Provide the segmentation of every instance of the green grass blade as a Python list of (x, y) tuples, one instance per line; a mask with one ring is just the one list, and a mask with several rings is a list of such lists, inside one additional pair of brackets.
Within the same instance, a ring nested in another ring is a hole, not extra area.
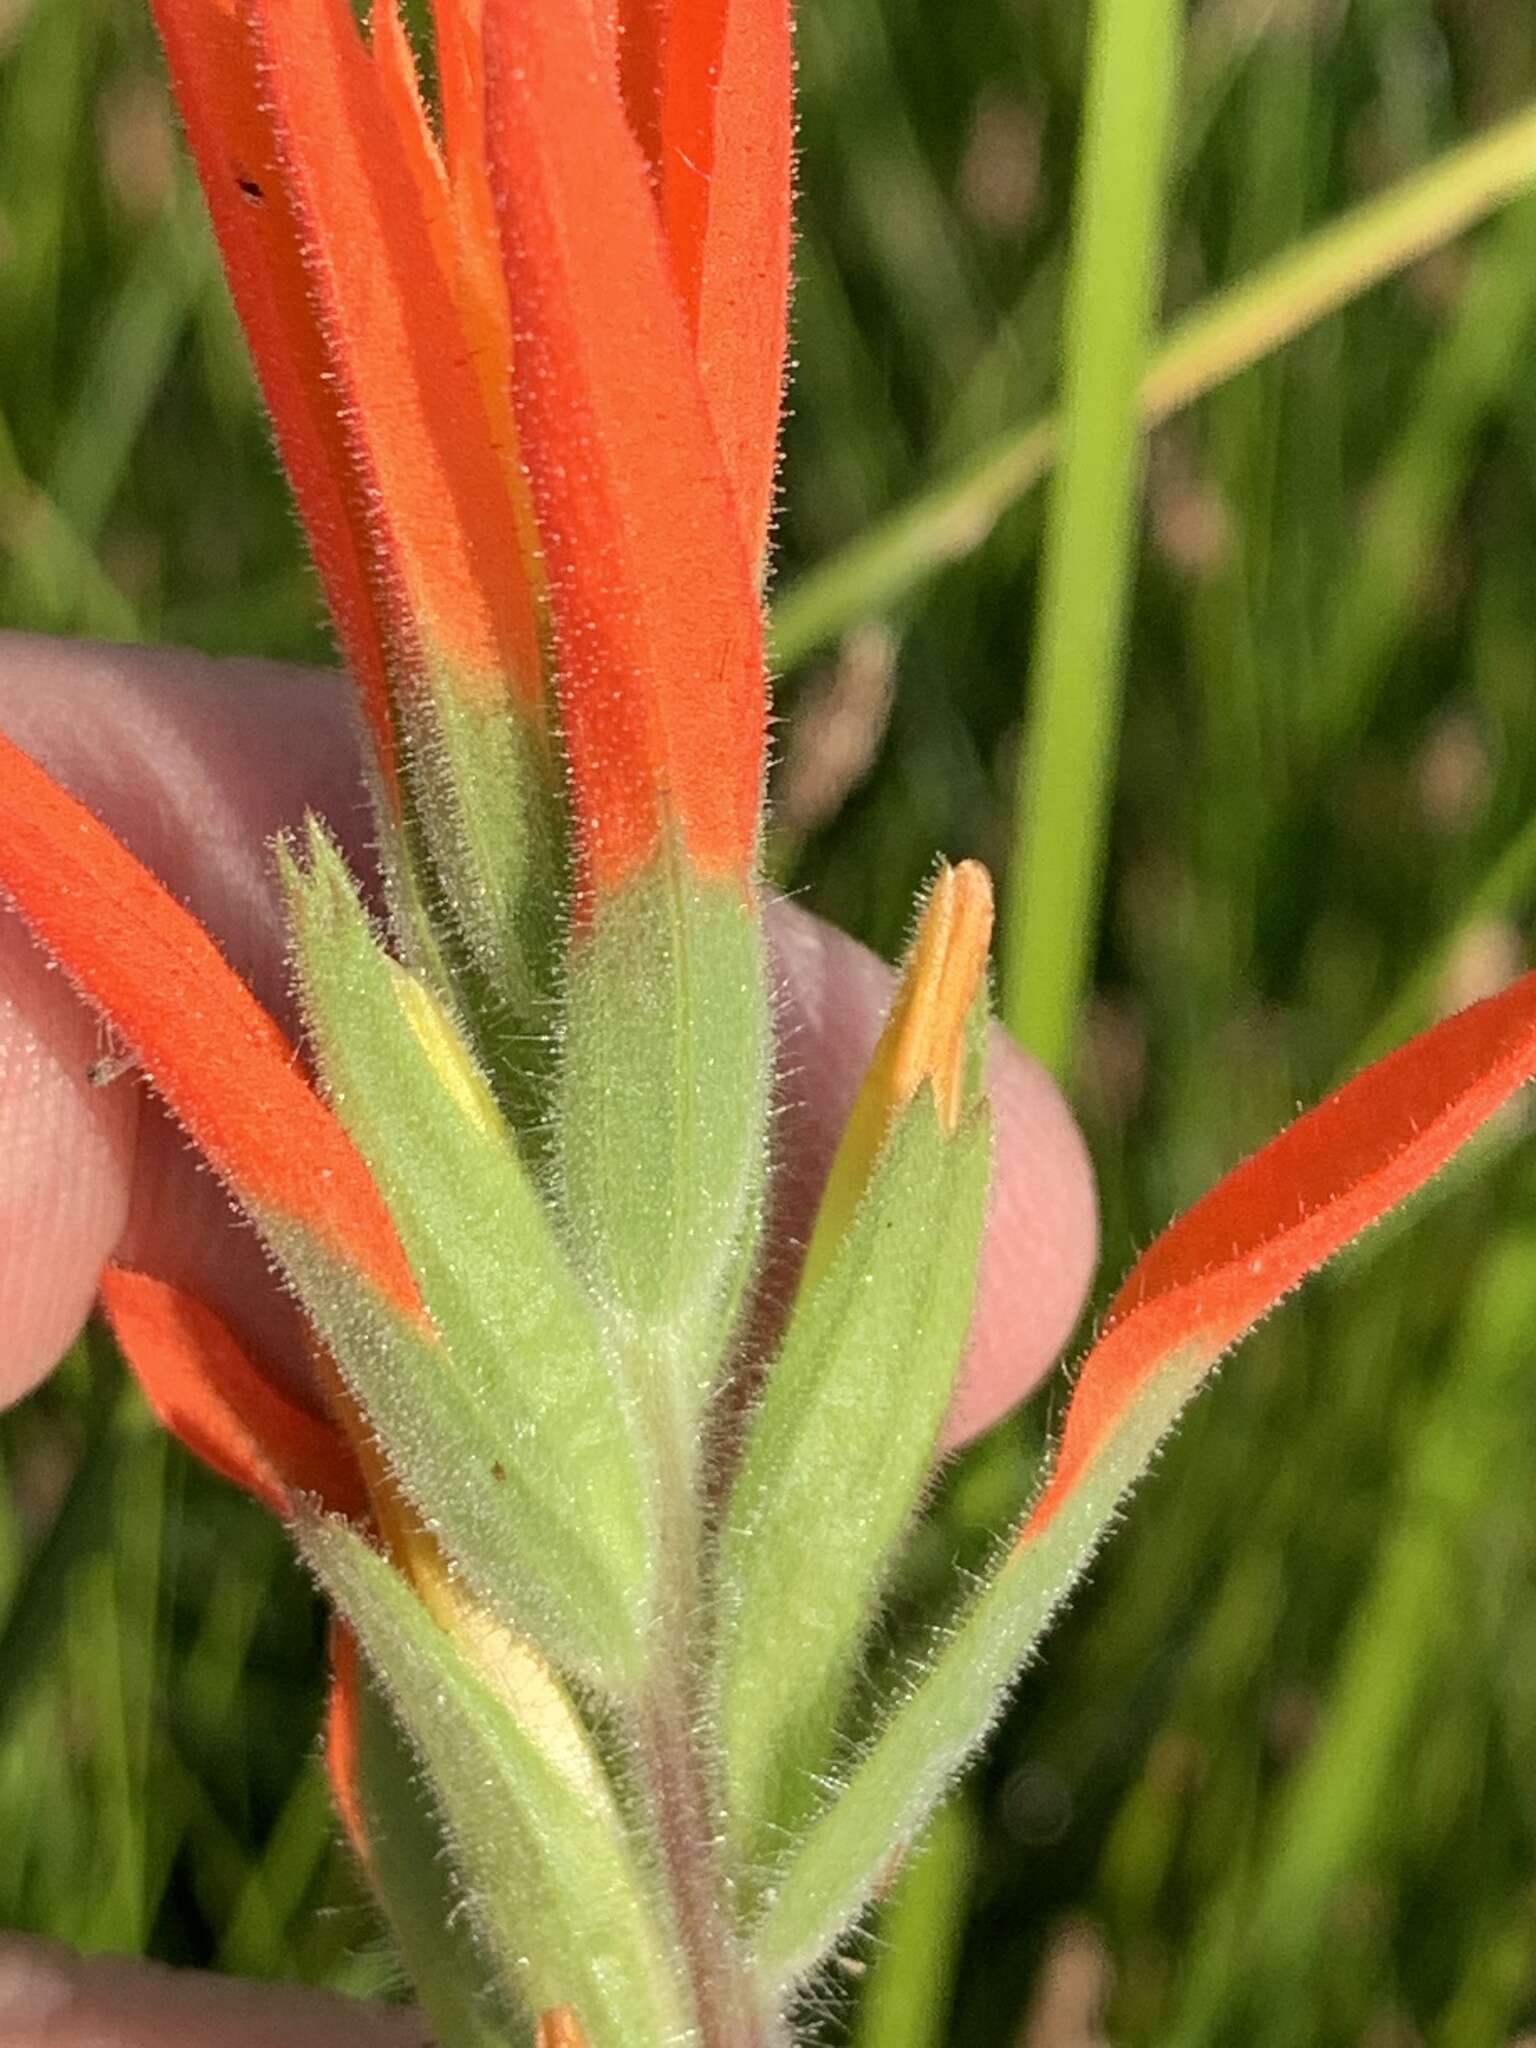
[(876, 1929), (880, 1950), (861, 1999), (855, 2048), (941, 2048), (947, 2041), (951, 1998), (965, 1923), (966, 1906), (976, 1864), (976, 1814), (971, 1800), (961, 1795), (941, 1807), (909, 1857), (880, 1911)]
[(1173, 0), (1101, 0), (1094, 13), (1066, 322), (1061, 464), (1046, 540), (1042, 596), (1031, 666), (1031, 691), (1003, 925), (1003, 1015), (1013, 1033), (1058, 1073), (1065, 1065), (1091, 947), (1118, 716), (1120, 667), (1135, 553), (1134, 521), (1142, 466), (1138, 398), (1162, 267), (1165, 177), (1183, 14)]
[(183, 208), (167, 212), (143, 243), (110, 306), (70, 406), (62, 419), (44, 488), (83, 546), (94, 547), (165, 381), (198, 299), (213, 274), (213, 249), (208, 235), (188, 232)]
[(1516, 204), (1480, 246), (1453, 318), (1422, 373), (1418, 401), (1370, 490), (1368, 510), (1339, 597), (1315, 684), (1308, 694), (1310, 738), (1314, 759), (1342, 758), (1363, 732), (1397, 655), (1419, 622), (1427, 581), (1468, 482), (1488, 420), (1502, 411), (1528, 357), (1536, 324), (1536, 198)]
[[(1523, 111), (1405, 177), (1236, 284), (1213, 295), (1172, 327), (1147, 370), (1140, 394), (1143, 423), (1154, 427), (1228, 379), (1268, 356), (1380, 282), (1437, 249), (1536, 183), (1536, 106)], [(979, 548), (1007, 510), (1049, 473), (1059, 451), (1059, 422), (1046, 415), (997, 440), (791, 585), (774, 607), (774, 655), (780, 668), (792, 667), (858, 619), (893, 604), (945, 566)]]
[[(1427, 1730), (1445, 1708), (1429, 1675), (1467, 1653), (1480, 1608), (1465, 1586), (1483, 1525), (1496, 1521), (1530, 1444), (1529, 1389), (1533, 1240), (1529, 1227), (1499, 1244), (1468, 1307), (1462, 1344), (1418, 1414), (1403, 1421), (1396, 1512), (1377, 1565), (1354, 1610), (1321, 1728), (1286, 1791), (1270, 1840), (1247, 1894), (1211, 1898), (1192, 1953), (1183, 2010), (1165, 2038), (1183, 2048), (1281, 2038), (1279, 2027), (1264, 2024), (1313, 1970), (1352, 1874), (1368, 1872), (1374, 1850), (1392, 1824), (1395, 1791), (1413, 1777)], [(1225, 1931), (1240, 1923), (1241, 1946), (1232, 1948)]]

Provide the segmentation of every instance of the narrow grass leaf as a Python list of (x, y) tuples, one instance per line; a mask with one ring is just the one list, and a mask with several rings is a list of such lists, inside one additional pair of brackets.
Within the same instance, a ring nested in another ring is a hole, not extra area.
[[(1139, 387), (1142, 426), (1159, 424), (1278, 349), (1536, 184), (1536, 108), (1528, 108), (1418, 169), (1183, 316), (1158, 345)], [(776, 666), (792, 667), (862, 618), (889, 608), (949, 564), (981, 547), (1008, 509), (1049, 474), (1060, 453), (1060, 420), (1050, 414), (1002, 436), (791, 584), (773, 606), (772, 650)]]
[(1059, 1076), (1067, 1068), (1093, 937), (1118, 730), (1121, 662), (1136, 548), (1142, 443), (1137, 401), (1161, 282), (1165, 177), (1184, 11), (1178, 0), (1097, 0), (1091, 16), (1087, 101), (1074, 213), (1074, 242), (1065, 318), (1061, 464), (1051, 504), (1042, 573), (1003, 927), (1003, 1018), (1015, 1035)]

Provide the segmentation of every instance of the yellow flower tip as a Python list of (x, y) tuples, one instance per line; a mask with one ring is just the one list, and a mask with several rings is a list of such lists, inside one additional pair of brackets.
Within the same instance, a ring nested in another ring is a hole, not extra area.
[(819, 1280), (852, 1221), (893, 1122), (927, 1082), (932, 1088), (942, 1131), (950, 1136), (958, 1127), (965, 1109), (968, 1031), (976, 1001), (984, 983), (993, 919), (993, 891), (988, 871), (978, 862), (967, 860), (955, 866), (943, 865), (924, 905), (893, 1006), (848, 1119), (819, 1208), (803, 1272), (802, 1287), (812, 1287)]
[(492, 1091), (473, 1060), (453, 1020), (432, 992), (407, 970), (396, 967), (394, 984), (397, 999), (419, 1044), (445, 1090), (470, 1123), (486, 1138), (496, 1140), (505, 1136), (503, 1120)]
[(587, 2048), (587, 2039), (573, 2010), (568, 2005), (546, 2010), (539, 2018), (536, 2037), (536, 2048)]
[(912, 1099), (925, 1080), (933, 1086), (942, 1127), (949, 1134), (958, 1127), (963, 1107), (967, 1027), (985, 973), (993, 921), (993, 891), (987, 869), (970, 859), (955, 866), (944, 865), (924, 907), (895, 1008), (872, 1067), (872, 1078), (888, 1050), (888, 1113), (893, 1113)]

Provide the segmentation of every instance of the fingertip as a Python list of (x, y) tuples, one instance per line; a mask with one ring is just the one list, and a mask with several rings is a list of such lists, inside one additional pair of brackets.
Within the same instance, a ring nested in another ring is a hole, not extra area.
[(271, 841), (314, 809), (344, 839), (354, 860), (371, 872), (367, 802), (348, 690), (339, 675), (252, 661), (216, 661), (189, 653), (0, 633), (0, 728), (82, 801), (215, 934), (225, 955), (271, 1007), (284, 1014), (289, 994), (280, 900), (271, 855)]
[(116, 1956), (80, 1957), (60, 1944), (22, 1937), (0, 1937), (0, 2040), (9, 2048), (430, 2048), (430, 2034), (418, 2014), (366, 2005), (330, 1994), (223, 1979)]
[(13, 915), (0, 910), (0, 1407), (29, 1392), (65, 1351), (89, 1313), (101, 1268), (125, 1227), (139, 1112), (138, 1091), (130, 1079), (94, 1087), (89, 1076), (104, 1052), (95, 1024)]
[(1068, 1105), (1046, 1070), (995, 1025), (989, 1059), (988, 1086), (995, 1119), (995, 1160), (970, 1348), (945, 1428), (944, 1445), (948, 1449), (987, 1428), (1027, 1396), (1050, 1369), (1072, 1333), (1092, 1284), (1100, 1243), (1094, 1174), (1085, 1141)]
[[(227, 957), (285, 1023), (293, 1010), (269, 843), (315, 807), (346, 840), (355, 863), (368, 874), (368, 811), (347, 687), (338, 676), (251, 662), (216, 663), (194, 655), (0, 633), (0, 727), (89, 805), (216, 935)], [(131, 1072), (99, 1088), (85, 1080), (105, 1042), (93, 1017), (45, 962), (18, 920), (0, 910), (0, 1406), (25, 1394), (47, 1372), (85, 1320), (105, 1261), (114, 1254), (203, 1292), (254, 1350), (302, 1382), (306, 1349), (296, 1308), (274, 1284), (253, 1231), (235, 1223), (227, 1197)]]

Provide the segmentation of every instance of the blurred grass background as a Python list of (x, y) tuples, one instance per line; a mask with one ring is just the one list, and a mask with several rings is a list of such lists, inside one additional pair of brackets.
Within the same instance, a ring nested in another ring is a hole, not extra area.
[[(923, 1857), (912, 1863), (827, 2029), (869, 2048), (954, 2044), (1476, 2048), (1536, 2037), (1536, 1161), (1515, 1117), (1440, 1189), (1262, 1331), (1193, 1414)], [(1525, 964), (1536, 878), (1536, 199), (1436, 251), (1170, 421), (1150, 440), (1124, 679), (1101, 847), (1095, 790), (1053, 789), (1064, 816), (1088, 815), (1105, 875), (1080, 1029), (1058, 1048), (1101, 1175), (1106, 1287), (1174, 1210), (1365, 1055)], [(803, 0), (799, 295), (778, 583), (784, 632), (775, 867), (814, 906), (890, 953), (936, 853), (981, 855), (1008, 877), (1047, 497), (925, 528), (917, 556), (945, 560), (892, 599), (850, 547), (946, 473), (1002, 451), (1057, 393), (1086, 50), (1083, 0)], [(225, 1968), (380, 1990), (389, 1968), (336, 1838), (315, 1759), (320, 1623), (276, 1528), (159, 1438), (93, 1339), (0, 1432), (0, 1923)], [(318, 604), (178, 142), (142, 0), (0, 0), (0, 622), (306, 660), (327, 653)], [(1161, 320), (1171, 320), (1384, 186), (1536, 99), (1536, 15), (1523, 0), (1204, 0), (1190, 11), (1172, 113)], [(1029, 1478), (1041, 1415), (1005, 1430), (950, 1481), (933, 1543), (945, 1555), (1004, 1512)], [(1071, 1011), (1069, 966), (1012, 1002)]]

